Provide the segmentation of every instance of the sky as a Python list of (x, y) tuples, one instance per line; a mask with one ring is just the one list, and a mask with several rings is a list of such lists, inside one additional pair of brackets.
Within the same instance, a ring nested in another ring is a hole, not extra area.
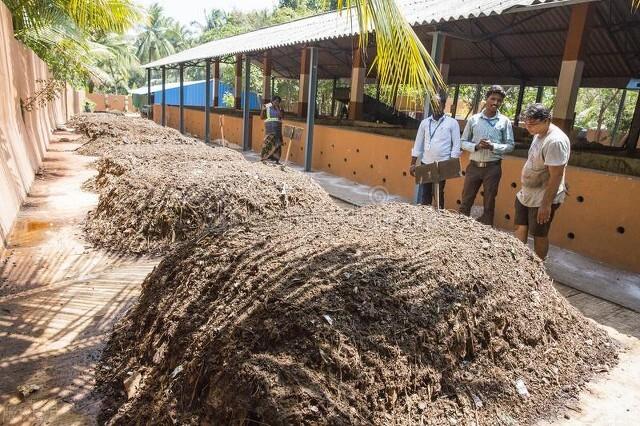
[(185, 25), (189, 26), (192, 21), (204, 21), (204, 10), (219, 9), (229, 11), (234, 9), (244, 11), (260, 9), (273, 9), (279, 0), (237, 0), (233, 1), (225, 0), (139, 0), (136, 2), (146, 7), (154, 3), (159, 3), (163, 8), (167, 16), (169, 16)]

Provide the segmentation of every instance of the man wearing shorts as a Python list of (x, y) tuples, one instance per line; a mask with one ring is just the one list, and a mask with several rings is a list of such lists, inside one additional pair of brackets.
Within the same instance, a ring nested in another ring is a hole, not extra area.
[(527, 245), (529, 232), (534, 238), (534, 251), (542, 260), (546, 258), (549, 246), (548, 235), (553, 218), (556, 211), (564, 200), (566, 194), (565, 171), (570, 155), (570, 144), (569, 139), (565, 133), (551, 122), (551, 111), (543, 105), (536, 103), (528, 106), (522, 115), (526, 128), (530, 134), (534, 135), (528, 154), (528, 158), (523, 168), (521, 176), (521, 190), (516, 194), (515, 211), (516, 237)]

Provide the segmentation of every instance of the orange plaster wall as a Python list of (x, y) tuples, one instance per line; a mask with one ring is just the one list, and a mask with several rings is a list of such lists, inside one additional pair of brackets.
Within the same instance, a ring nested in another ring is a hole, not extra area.
[(132, 112), (135, 111), (131, 96), (110, 94), (94, 93), (88, 93), (85, 97), (96, 104), (95, 111), (101, 111), (113, 110), (125, 112), (127, 110)]
[[(640, 273), (640, 217), (636, 207), (640, 205), (640, 178), (631, 177), (570, 166), (567, 170), (567, 179), (570, 195), (558, 211), (552, 227), (550, 239), (553, 244), (593, 258), (613, 266)], [(367, 185), (383, 187), (389, 192), (412, 200), (415, 188), (413, 179), (408, 172), (412, 140), (365, 133), (336, 127), (316, 125), (314, 129), (313, 170), (320, 170)], [(507, 156), (503, 162), (503, 174), (496, 203), (495, 226), (509, 231), (513, 231), (514, 199), (520, 185), (520, 172), (525, 160), (521, 158)], [(446, 209), (457, 210), (462, 191), (463, 178), (448, 180), (445, 192)], [(225, 138), (240, 145), (242, 119), (237, 117), (226, 117), (225, 128)], [(259, 152), (264, 138), (263, 122), (255, 115), (252, 119), (252, 150)], [(300, 141), (293, 141), (288, 160), (300, 165), (304, 163), (304, 132)], [(305, 128), (305, 123), (285, 120), (284, 124)], [(462, 159), (462, 168), (466, 168), (469, 156), (464, 153)], [(476, 204), (482, 205), (482, 195), (478, 193)], [(191, 111), (203, 117), (203, 111)], [(623, 234), (618, 231), (618, 227), (624, 228)], [(283, 157), (287, 150), (286, 145), (283, 150)], [(568, 237), (569, 233), (574, 234), (572, 239)], [(578, 201), (579, 196), (583, 198), (582, 202)]]

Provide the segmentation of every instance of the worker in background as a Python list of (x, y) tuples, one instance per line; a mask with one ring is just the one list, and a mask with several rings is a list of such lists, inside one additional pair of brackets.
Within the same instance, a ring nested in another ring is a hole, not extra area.
[[(421, 122), (412, 151), (410, 174), (415, 177), (415, 169), (419, 159), (423, 165), (455, 158), (459, 158), (461, 151), (460, 128), (457, 120), (444, 114), (444, 108), (446, 101), (446, 93), (434, 96), (434, 109), (432, 114)], [(432, 183), (421, 184), (421, 196), (418, 202), (423, 205), (432, 205), (434, 196)], [(439, 208), (444, 209), (444, 189), (446, 181), (442, 180), (439, 186)]]
[(527, 160), (523, 167), (521, 175), (521, 188), (515, 198), (515, 213), (516, 237), (527, 245), (529, 232), (533, 237), (535, 253), (543, 260), (546, 258), (549, 246), (548, 235), (553, 218), (556, 211), (564, 200), (566, 195), (565, 172), (570, 154), (570, 142), (568, 136), (559, 128), (551, 123), (551, 111), (542, 104), (537, 103), (528, 106), (522, 115), (526, 129), (534, 138), (529, 149)]
[(272, 102), (265, 104), (261, 112), (261, 118), (263, 118), (265, 125), (265, 136), (261, 153), (261, 160), (264, 161), (271, 159), (278, 163), (280, 158), (283, 140), (282, 131), (282, 121), (284, 118), (284, 112), (281, 106), (281, 99), (278, 95), (273, 97)]
[(484, 193), (483, 198), (484, 207), (482, 216), (478, 219), (481, 223), (493, 226), (494, 220), (495, 202), (502, 173), (501, 162), (504, 154), (511, 152), (514, 148), (514, 141), (512, 125), (509, 119), (498, 111), (504, 100), (506, 93), (501, 86), (494, 85), (486, 92), (484, 109), (479, 113), (472, 116), (468, 121), (463, 132), (461, 145), (463, 149), (470, 152), (470, 163), (466, 169), (461, 204), (459, 211), (463, 214), (469, 216), (478, 191), (482, 184)]

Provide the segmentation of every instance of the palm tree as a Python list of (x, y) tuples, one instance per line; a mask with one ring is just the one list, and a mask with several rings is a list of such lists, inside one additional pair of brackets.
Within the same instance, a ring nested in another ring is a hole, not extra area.
[(200, 22), (196, 21), (192, 21), (191, 25), (198, 27), (198, 28), (202, 34), (210, 30), (220, 28), (225, 24), (227, 19), (226, 14), (223, 10), (217, 9), (213, 9), (208, 12), (205, 8), (204, 13), (204, 25)]
[(147, 20), (140, 33), (136, 41), (137, 48), (136, 55), (142, 63), (148, 63), (160, 58), (174, 53), (175, 51), (170, 39), (170, 28), (173, 21), (163, 15), (163, 9), (159, 4), (155, 3), (149, 6)]
[(109, 77), (109, 81), (103, 81), (102, 84), (107, 83), (118, 94), (118, 88), (122, 88), (126, 92), (128, 89), (128, 79), (132, 68), (140, 65), (135, 54), (132, 41), (125, 36), (115, 34), (111, 33), (97, 38), (93, 44), (96, 49), (94, 53), (97, 59), (96, 65), (107, 73)]
[(346, 7), (348, 13), (352, 13), (355, 9), (360, 30), (360, 46), (367, 46), (370, 31), (375, 31), (375, 38), (377, 49), (377, 54), (372, 66), (376, 67), (378, 71), (380, 86), (384, 88), (383, 96), (388, 97), (397, 90), (401, 84), (407, 89), (421, 93), (434, 95), (446, 87), (438, 68), (426, 49), (410, 25), (406, 20), (394, 0), (337, 0), (337, 8), (341, 10)]
[(96, 50), (90, 39), (94, 34), (122, 33), (131, 28), (142, 15), (140, 9), (129, 0), (3, 0), (12, 13), (15, 37), (32, 49), (42, 59), (47, 63), (57, 79), (80, 84), (90, 77), (104, 78), (105, 74), (95, 65), (95, 58), (91, 54)]

